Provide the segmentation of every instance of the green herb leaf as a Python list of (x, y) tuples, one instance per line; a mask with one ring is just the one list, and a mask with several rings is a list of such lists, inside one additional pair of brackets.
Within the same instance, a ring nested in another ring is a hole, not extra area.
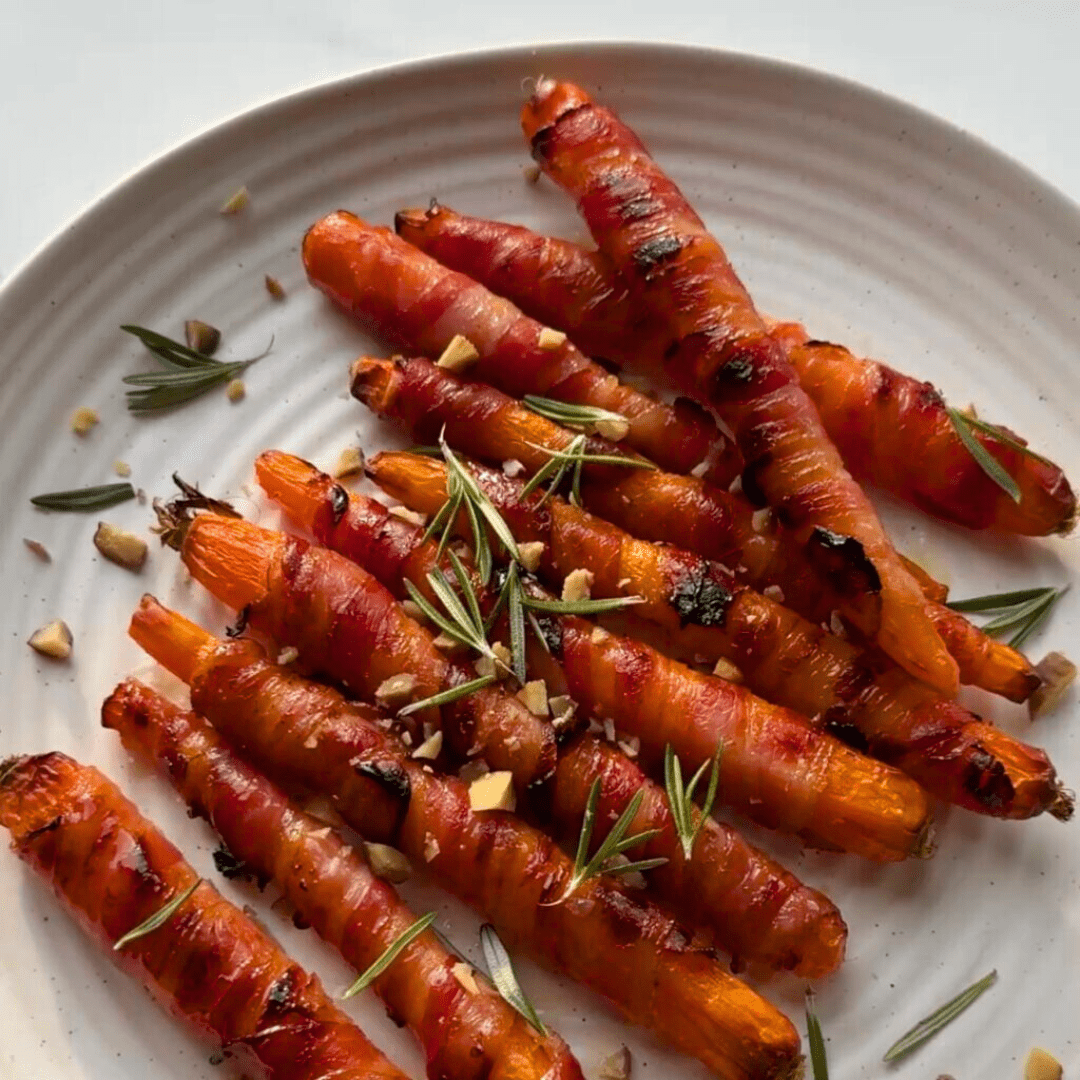
[(573, 469), (571, 500), (580, 506), (580, 487), (582, 470), (585, 465), (604, 465), (651, 470), (657, 469), (655, 464), (643, 458), (626, 455), (604, 454), (595, 454), (587, 452), (587, 440), (585, 434), (575, 436), (563, 449), (557, 449), (529, 442), (529, 446), (549, 455), (547, 462), (531, 477), (522, 490), (520, 498), (525, 498), (550, 478), (550, 482), (541, 500), (540, 505), (558, 489), (567, 471)]
[(493, 675), (478, 678), (461, 684), (422, 700), (414, 702), (399, 710), (398, 715), (405, 716), (429, 707), (437, 707), (451, 703), (468, 696), (483, 688), (496, 682), (497, 678)]
[(480, 939), (485, 961), (490, 978), (503, 999), (525, 1018), (532, 1027), (542, 1036), (547, 1037), (547, 1031), (532, 1004), (524, 993), (520, 986), (509, 955), (491, 924), (484, 924), (480, 929)]
[(343, 994), (344, 999), (350, 998), (366, 988), (393, 963), (403, 950), (432, 924), (436, 917), (436, 912), (430, 912), (418, 919), (398, 936), (373, 963)]
[(1055, 590), (1051, 587), (1038, 587), (997, 594), (989, 594), (964, 600), (947, 602), (946, 606), (955, 611), (963, 613), (991, 613), (1001, 611), (1027, 601), (1041, 597)]
[(571, 403), (535, 395), (525, 395), (522, 402), (532, 411), (559, 424), (584, 428), (588, 430), (594, 429), (597, 424), (604, 421), (620, 423), (626, 423), (626, 418), (621, 414), (597, 407)]
[(1000, 428), (999, 426), (991, 424), (967, 413), (960, 413), (966, 426), (987, 435), (994, 440), (1024, 455), (1054, 467), (1054, 463), (1045, 457), (1031, 450), (1027, 445)]
[(645, 603), (645, 598), (638, 595), (606, 598), (593, 598), (571, 601), (542, 599), (525, 595), (523, 602), (526, 608), (544, 613), (564, 615), (593, 615)]
[(720, 763), (724, 745), (721, 741), (711, 762), (712, 768), (705, 799), (700, 811), (694, 806), (693, 795), (710, 762), (703, 762), (688, 785), (684, 787), (680, 761), (670, 743), (666, 746), (664, 763), (665, 783), (669, 804), (686, 860), (691, 858), (694, 845), (713, 807), (718, 789)]
[(43, 494), (31, 498), (31, 503), (39, 508), (57, 511), (89, 512), (108, 508), (134, 498), (137, 493), (129, 482), (124, 482)]
[(805, 997), (805, 1009), (807, 1025), (807, 1031), (813, 1080), (828, 1080), (828, 1070), (826, 1050), (822, 1029), (814, 1008), (814, 995), (810, 987), (807, 987)]
[[(454, 640), (490, 658), (496, 657), (487, 641), (485, 629), (482, 623), (474, 623), (470, 613), (461, 602), (447, 579), (440, 569), (436, 568), (427, 574), (427, 580), (446, 612), (439, 611), (413, 583), (406, 579), (404, 584), (409, 596), (429, 620)], [(471, 592), (471, 586), (464, 572), (461, 579), (466, 583), (464, 591)], [(470, 607), (476, 602), (474, 595)]]
[(202, 882), (200, 877), (190, 886), (171, 900), (162, 908), (137, 926), (120, 937), (113, 946), (113, 951), (119, 951), (132, 942), (152, 932), (167, 923), (181, 906), (195, 891)]
[[(972, 428), (985, 431), (988, 425), (973, 423), (973, 418), (951, 407), (946, 407), (946, 412), (958, 436), (965, 447), (985, 474), (1017, 503), (1021, 502), (1022, 494), (1018, 485), (1014, 479), (1001, 464), (997, 461), (974, 435)], [(1005, 442), (1004, 438), (994, 429), (989, 430), (1000, 441)], [(1011, 440), (1012, 445), (1022, 447)]]
[(527, 680), (526, 637), (524, 595), (521, 585), (517, 562), (512, 562), (507, 572), (506, 592), (512, 669), (518, 682), (523, 686)]
[(991, 636), (1001, 636), (1010, 631), (1016, 631), (1007, 641), (1012, 648), (1020, 648), (1041, 626), (1049, 616), (1053, 608), (1070, 587), (1066, 586), (1061, 588), (1045, 587), (977, 597), (966, 600), (951, 602), (947, 606), (956, 611), (997, 615), (994, 619), (982, 626), (983, 632)]

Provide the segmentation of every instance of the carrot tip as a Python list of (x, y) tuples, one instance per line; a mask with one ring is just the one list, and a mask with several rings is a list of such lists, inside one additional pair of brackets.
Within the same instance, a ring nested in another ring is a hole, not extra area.
[(1075, 793), (1059, 784), (1056, 788), (1054, 797), (1047, 809), (1054, 818), (1061, 821), (1068, 821), (1073, 818), (1075, 807)]

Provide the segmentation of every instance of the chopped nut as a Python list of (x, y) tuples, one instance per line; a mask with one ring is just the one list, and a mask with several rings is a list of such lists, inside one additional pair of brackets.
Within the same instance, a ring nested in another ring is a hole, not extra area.
[(843, 638), (847, 638), (847, 629), (838, 609), (830, 612), (829, 627), (830, 632), (834, 635)]
[(762, 590), (763, 595), (782, 604), (784, 601), (784, 594), (782, 589), (776, 585), (769, 585)]
[(514, 478), (522, 475), (525, 471), (525, 467), (523, 463), (516, 459), (507, 459), (502, 464), (502, 468), (503, 472), (507, 477)]
[(23, 538), (24, 545), (38, 558), (44, 562), (48, 563), (52, 561), (51, 556), (47, 549), (39, 542), (35, 540), (27, 538)]
[(564, 580), (561, 595), (561, 600), (571, 602), (589, 599), (591, 595), (591, 588), (594, 581), (594, 574), (586, 569), (580, 568), (572, 571)]
[(282, 649), (278, 654), (276, 659), (276, 663), (282, 666), (290, 664), (296, 661), (299, 656), (299, 650), (295, 647), (289, 646)]
[(622, 1046), (618, 1051), (604, 1058), (598, 1072), (598, 1080), (629, 1080), (632, 1067), (632, 1059), (630, 1051), (626, 1046)]
[(425, 861), (429, 863), (440, 853), (440, 847), (436, 838), (430, 832), (426, 832), (424, 840), (423, 849)]
[(734, 494), (742, 493), (743, 488), (742, 477), (740, 473), (733, 479), (729, 485), (729, 493)]
[(427, 524), (427, 515), (410, 509), (402, 505), (395, 505), (388, 508), (390, 514), (408, 523), (421, 528)]
[(518, 544), (518, 548), (521, 564), (527, 571), (534, 572), (538, 569), (545, 547), (543, 541), (530, 541)]
[(461, 650), (465, 648), (461, 642), (444, 632), (440, 632), (433, 640), (434, 646), (444, 652), (452, 652)]
[(593, 425), (597, 433), (605, 438), (617, 442), (624, 438), (629, 431), (630, 426), (629, 421), (623, 417), (609, 419), (605, 418), (599, 420)]
[(221, 334), (219, 330), (209, 324), (199, 320), (187, 320), (184, 325), (186, 342), (189, 348), (207, 357), (212, 356), (220, 344)]
[(401, 730), (399, 733), (399, 737), (406, 747), (412, 747), (413, 737), (409, 730)]
[(426, 619), (423, 609), (411, 599), (401, 600), (401, 608), (411, 618), (418, 621), (422, 621)]
[(594, 626), (590, 634), (590, 641), (594, 644), (602, 644), (610, 635), (602, 626)]
[(1027, 704), (1030, 718), (1034, 720), (1044, 716), (1055, 708), (1074, 681), (1077, 674), (1077, 666), (1060, 652), (1054, 651), (1048, 654), (1035, 667), (1036, 673), (1042, 681), (1030, 697)]
[(365, 457), (362, 450), (356, 446), (345, 447), (339, 456), (332, 474), (335, 479), (347, 479), (362, 474), (365, 467)]
[(531, 184), (536, 184), (539, 180), (542, 173), (540, 167), (534, 164), (523, 166), (523, 174), (526, 181)]
[(469, 993), (474, 994), (479, 994), (479, 987), (476, 982), (472, 968), (467, 964), (463, 962), (458, 962), (451, 969), (452, 973), (461, 986)]
[(602, 724), (602, 728), (606, 742), (613, 743), (616, 741), (616, 733), (614, 723), (611, 718), (605, 718)]
[(619, 579), (617, 583), (618, 588), (622, 589), (631, 584), (633, 579), (629, 577), (624, 577)]
[(690, 475), (696, 478), (703, 478), (710, 466), (707, 459), (700, 462), (690, 470)]
[(392, 709), (409, 703), (418, 681), (416, 676), (410, 673), (399, 673), (388, 678), (376, 689), (375, 696), (377, 703)]
[(319, 738), (313, 733), (306, 738), (303, 743), (303, 747), (306, 749), (315, 749), (319, 744)]
[(250, 194), (246, 186), (242, 186), (230, 196), (228, 200), (220, 207), (219, 213), (226, 216), (234, 215), (243, 211), (248, 205), (250, 201)]
[(563, 332), (547, 327), (543, 327), (538, 334), (537, 343), (538, 347), (544, 351), (553, 351), (558, 349), (567, 341), (567, 335)]
[(527, 681), (524, 686), (516, 695), (516, 696), (534, 716), (548, 716), (548, 704), (547, 689), (545, 681), (541, 679)]
[(478, 677), (483, 678), (493, 678), (497, 673), (495, 660), (487, 656), (482, 656), (475, 661), (473, 667)]
[(479, 353), (470, 340), (459, 334), (454, 336), (443, 351), (438, 360), (436, 365), (455, 373), (459, 373), (467, 369), (479, 359)]
[(130, 477), (132, 472), (131, 467), (129, 464), (121, 460), (115, 460), (113, 466), (113, 470), (116, 475), (125, 478)]
[(464, 782), (468, 784), (490, 772), (490, 768), (483, 759), (477, 758), (461, 766), (458, 771), (458, 777)]
[(576, 712), (577, 705), (569, 695), (560, 695), (549, 698), (548, 702), (549, 708), (556, 723), (566, 720)]
[(412, 754), (413, 759), (421, 759), (432, 760), (437, 759), (441, 751), (443, 742), (443, 734), (441, 730), (437, 730), (423, 741)]
[(1046, 1050), (1035, 1046), (1029, 1053), (1025, 1063), (1024, 1080), (1060, 1080), (1063, 1075), (1063, 1068), (1060, 1062)]
[(771, 508), (766, 507), (753, 512), (751, 519), (751, 523), (753, 531), (759, 534), (765, 532), (769, 525), (771, 520), (772, 514)]
[(283, 301), (286, 297), (286, 291), (278, 279), (268, 274), (264, 276), (264, 284), (267, 292), (275, 301)]
[(507, 770), (487, 773), (471, 782), (469, 788), (469, 799), (471, 809), (476, 812), (496, 810), (514, 811), (516, 804), (516, 798), (512, 782), (513, 774)]
[(628, 757), (633, 758), (637, 757), (640, 751), (640, 739), (636, 736), (632, 736), (625, 740), (618, 740), (617, 744)]
[(511, 662), (512, 655), (508, 647), (500, 641), (495, 641), (491, 647), (495, 655), (494, 659), (487, 656), (480, 657), (474, 664), (474, 669), (480, 677), (501, 676), (506, 674)]
[(27, 643), (37, 652), (48, 657), (59, 660), (65, 660), (69, 658), (72, 651), (73, 639), (71, 631), (63, 620), (55, 620), (36, 630)]
[(364, 851), (372, 870), (377, 877), (395, 884), (401, 883), (409, 879), (411, 875), (411, 866), (407, 858), (397, 849), (385, 844), (364, 842)]
[(226, 395), (231, 403), (237, 403), (245, 397), (246, 389), (243, 379), (235, 378), (228, 382), (226, 386)]
[(79, 407), (71, 416), (70, 425), (71, 431), (80, 436), (86, 436), (99, 422), (99, 416), (96, 411), (88, 407)]
[(712, 674), (733, 683), (740, 684), (743, 682), (743, 676), (739, 668), (725, 658), (721, 657), (716, 662)]
[(93, 538), (94, 544), (102, 555), (116, 564), (132, 571), (141, 570), (146, 561), (148, 553), (148, 546), (142, 538), (125, 531), (114, 525), (106, 522), (99, 522)]

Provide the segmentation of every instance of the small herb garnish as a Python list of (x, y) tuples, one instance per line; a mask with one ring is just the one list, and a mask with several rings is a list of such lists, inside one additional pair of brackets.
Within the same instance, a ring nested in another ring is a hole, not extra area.
[(419, 701), (414, 702), (399, 710), (398, 716), (406, 716), (429, 707), (438, 707), (452, 703), (496, 682), (498, 678), (494, 675), (488, 675), (463, 683)]
[(983, 471), (1018, 504), (1023, 495), (1016, 481), (982, 444), (976, 436), (976, 432), (984, 434), (1003, 445), (1024, 455), (1051, 465), (1047, 459), (1029, 449), (1026, 445), (996, 426), (987, 423), (970, 414), (947, 406), (946, 412), (959, 438)]
[(940, 1031), (963, 1012), (994, 984), (997, 978), (996, 969), (970, 986), (930, 1015), (922, 1020), (890, 1047), (882, 1059), (887, 1063), (894, 1062), (911, 1053)]
[(705, 800), (698, 812), (693, 802), (694, 792), (710, 763), (706, 761), (701, 764), (688, 785), (684, 787), (680, 761), (670, 744), (666, 745), (664, 763), (665, 784), (670, 808), (686, 860), (691, 858), (694, 845), (712, 809), (716, 797), (719, 780), (719, 768), (724, 744), (720, 742), (711, 763), (712, 767)]
[(828, 1080), (828, 1070), (826, 1050), (821, 1026), (815, 1011), (814, 1004), (815, 998), (811, 988), (807, 987), (805, 995), (805, 1009), (810, 1056), (813, 1080)]
[(547, 1031), (531, 1003), (520, 986), (509, 955), (491, 924), (484, 924), (480, 929), (480, 939), (485, 961), (490, 978), (503, 999), (519, 1012), (540, 1035), (546, 1037)]
[(587, 438), (584, 434), (576, 435), (564, 449), (555, 449), (531, 443), (526, 445), (549, 454), (548, 461), (531, 477), (522, 490), (520, 497), (525, 498), (550, 478), (550, 483), (540, 501), (542, 503), (558, 489), (568, 470), (573, 469), (571, 486), (570, 499), (576, 506), (581, 504), (580, 486), (582, 470), (585, 465), (607, 465), (652, 470), (657, 468), (654, 463), (642, 458), (610, 454), (596, 454), (587, 452)]
[(581, 428), (590, 433), (597, 430), (598, 425), (612, 424), (625, 427), (627, 420), (623, 415), (602, 408), (572, 403), (535, 395), (524, 395), (523, 402), (529, 409), (541, 416), (563, 425)]
[(418, 919), (398, 936), (372, 964), (343, 994), (344, 999), (350, 998), (366, 988), (387, 969), (404, 949), (433, 923), (436, 917), (436, 912), (430, 912)]
[(167, 370), (124, 376), (123, 383), (141, 388), (127, 392), (128, 409), (137, 414), (144, 414), (181, 405), (200, 396), (217, 386), (229, 383), (249, 366), (269, 353), (273, 343), (260, 355), (244, 361), (221, 362), (151, 330), (133, 325), (122, 325), (121, 329), (139, 338), (147, 349), (156, 356)]
[(1068, 585), (1061, 588), (1041, 587), (987, 595), (947, 603), (948, 607), (956, 612), (995, 615), (994, 619), (982, 626), (982, 631), (991, 636), (1001, 636), (1010, 631), (1015, 631), (1007, 642), (1011, 647), (1018, 648), (1042, 625), (1055, 605), (1068, 590)]
[(39, 508), (58, 511), (88, 512), (108, 508), (128, 500), (135, 498), (135, 491), (131, 483), (123, 482), (37, 495), (31, 498), (31, 503)]
[(169, 921), (183, 903), (192, 895), (202, 882), (200, 877), (183, 892), (175, 897), (162, 908), (137, 926), (118, 939), (113, 946), (113, 951), (119, 951), (131, 942), (148, 934), (159, 928)]

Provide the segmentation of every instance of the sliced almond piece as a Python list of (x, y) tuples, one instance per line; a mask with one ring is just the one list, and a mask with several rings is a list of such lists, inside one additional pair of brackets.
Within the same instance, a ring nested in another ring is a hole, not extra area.
[(344, 449), (339, 456), (332, 474), (335, 479), (347, 479), (363, 474), (365, 466), (365, 458), (362, 450), (357, 446), (349, 446)]
[(70, 427), (72, 432), (80, 436), (86, 436), (99, 422), (99, 414), (90, 407), (80, 407), (75, 410), (70, 419)]
[(53, 659), (65, 660), (70, 657), (73, 645), (73, 637), (69, 627), (61, 620), (53, 620), (34, 632), (27, 643), (37, 652)]
[(148, 546), (142, 538), (107, 522), (99, 522), (93, 538), (94, 544), (103, 556), (116, 564), (132, 571), (140, 571), (145, 564), (148, 553)]
[(561, 600), (573, 602), (589, 599), (591, 595), (591, 590), (594, 580), (594, 573), (581, 567), (572, 571), (564, 580), (561, 595)]
[(395, 505), (388, 508), (388, 512), (392, 515), (412, 525), (419, 527), (425, 526), (427, 522), (427, 515), (410, 509), (402, 505)]
[(713, 670), (713, 675), (717, 676), (729, 682), (740, 684), (743, 682), (743, 676), (738, 667), (725, 658), (722, 657), (717, 660)]
[(453, 337), (441, 354), (436, 365), (454, 373), (463, 372), (479, 359), (479, 352), (470, 340), (462, 335), (458, 334)]
[(1061, 1080), (1063, 1073), (1063, 1066), (1050, 1052), (1035, 1046), (1029, 1053), (1025, 1063), (1024, 1080)]
[(563, 332), (547, 327), (543, 327), (538, 334), (537, 344), (540, 349), (546, 351), (553, 351), (558, 349), (567, 341), (567, 335)]
[(1076, 678), (1078, 667), (1061, 652), (1054, 651), (1048, 654), (1036, 665), (1035, 670), (1042, 681), (1030, 697), (1027, 704), (1030, 718), (1035, 720), (1051, 712), (1059, 703)]
[(548, 715), (548, 700), (546, 682), (541, 679), (526, 682), (524, 687), (515, 695), (533, 715), (544, 717)]
[(376, 689), (375, 696), (378, 703), (388, 708), (394, 708), (408, 704), (416, 688), (418, 681), (416, 676), (410, 673), (399, 673), (388, 678)]
[(487, 773), (471, 782), (468, 790), (471, 810), (478, 812), (497, 810), (513, 811), (516, 807), (516, 797), (513, 786), (513, 774), (507, 770)]
[(517, 544), (521, 564), (527, 571), (535, 573), (539, 566), (546, 545), (541, 541), (529, 541)]
[(381, 879), (397, 884), (407, 881), (411, 876), (411, 866), (405, 855), (389, 845), (365, 842), (364, 851), (373, 872)]
[(441, 730), (437, 730), (428, 737), (413, 751), (412, 755), (413, 759), (432, 760), (437, 759), (441, 751), (443, 743), (443, 734)]

